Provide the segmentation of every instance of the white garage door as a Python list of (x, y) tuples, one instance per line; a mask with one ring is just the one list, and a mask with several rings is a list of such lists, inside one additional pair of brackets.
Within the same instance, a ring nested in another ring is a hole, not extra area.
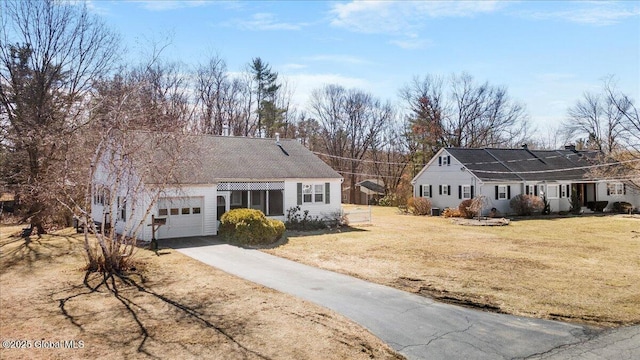
[(157, 235), (158, 239), (195, 236), (202, 235), (203, 231), (203, 197), (173, 197), (171, 198), (162, 198), (158, 200), (158, 218), (166, 218), (166, 224), (159, 227)]

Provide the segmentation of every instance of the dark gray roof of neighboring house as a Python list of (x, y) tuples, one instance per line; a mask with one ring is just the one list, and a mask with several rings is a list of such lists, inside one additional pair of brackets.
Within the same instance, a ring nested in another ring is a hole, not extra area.
[[(182, 184), (212, 184), (221, 182), (275, 180), (292, 178), (307, 179), (330, 179), (343, 177), (296, 140), (288, 139), (281, 139), (278, 146), (275, 139), (271, 139), (205, 135), (186, 135), (174, 136), (160, 141), (156, 133), (138, 132), (135, 136), (138, 142), (146, 143), (147, 148), (154, 149), (142, 156), (140, 164), (149, 163), (149, 156), (164, 163), (175, 161), (177, 165), (171, 170), (174, 175), (170, 182)], [(143, 175), (146, 183), (159, 183), (160, 176), (150, 172)]]
[(449, 153), (480, 179), (484, 181), (534, 181), (583, 180), (592, 180), (586, 167), (596, 164), (595, 159), (598, 152), (590, 151), (558, 150), (503, 149), (493, 149), (489, 148), (479, 149), (455, 148), (445, 148)]
[(384, 186), (381, 185), (373, 181), (369, 180), (365, 180), (358, 183), (356, 184), (367, 189), (373, 192), (379, 193), (380, 194), (384, 194), (385, 192)]

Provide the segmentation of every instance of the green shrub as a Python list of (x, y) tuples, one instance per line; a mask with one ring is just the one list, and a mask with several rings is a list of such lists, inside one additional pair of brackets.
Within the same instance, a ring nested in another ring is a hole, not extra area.
[(241, 244), (254, 245), (274, 243), (282, 236), (285, 230), (285, 226), (283, 222), (273, 219), (268, 219), (260, 210), (242, 208), (231, 210), (222, 215), (220, 222), (219, 235), (228, 241)]
[(388, 194), (378, 200), (378, 205), (381, 206), (391, 207), (392, 206), (396, 206), (400, 205), (399, 203), (399, 199), (393, 194)]
[(527, 216), (531, 215), (535, 212), (539, 212), (543, 210), (545, 206), (543, 202), (539, 197), (532, 195), (519, 194), (514, 197), (510, 200), (510, 206), (514, 211), (518, 215), (523, 216)]
[(578, 193), (577, 190), (573, 189), (571, 194), (570, 201), (570, 209), (569, 211), (573, 214), (580, 214), (582, 210), (582, 203)]
[(408, 199), (407, 204), (407, 210), (414, 215), (420, 215), (418, 216), (426, 215), (430, 215), (432, 205), (430, 200), (423, 197), (413, 197)]

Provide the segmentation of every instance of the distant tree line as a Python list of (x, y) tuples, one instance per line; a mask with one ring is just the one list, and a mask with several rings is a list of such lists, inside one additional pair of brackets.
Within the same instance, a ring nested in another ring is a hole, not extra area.
[[(96, 152), (108, 137), (136, 130), (239, 136), (296, 138), (343, 175), (353, 202), (357, 181), (371, 178), (381, 180), (387, 193), (405, 199), (411, 191), (409, 181), (442, 147), (517, 147), (526, 142), (532, 147), (543, 145), (532, 136), (526, 106), (510, 97), (506, 88), (477, 80), (468, 73), (417, 76), (400, 89), (397, 103), (378, 99), (365, 89), (347, 88), (338, 84), (327, 84), (313, 91), (305, 111), (294, 106), (292, 99), (295, 89), (266, 61), (259, 57), (251, 58), (241, 72), (231, 72), (222, 56), (215, 54), (193, 68), (162, 59), (162, 46), (154, 46), (148, 59), (137, 65), (124, 64), (118, 35), (82, 5), (47, 0), (37, 1), (26, 0), (1, 2), (0, 60), (0, 182), (18, 191), (21, 215), (44, 233), (46, 224), (65, 223), (77, 209), (90, 209), (90, 176)], [(633, 100), (616, 89), (614, 81), (606, 81), (601, 93), (587, 93), (569, 111), (564, 128), (567, 140), (610, 154), (616, 158), (638, 156), (640, 124)]]

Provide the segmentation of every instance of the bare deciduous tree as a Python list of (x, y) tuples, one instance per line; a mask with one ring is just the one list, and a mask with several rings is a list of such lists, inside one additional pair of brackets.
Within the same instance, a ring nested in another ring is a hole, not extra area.
[(338, 85), (328, 85), (322, 88), (314, 90), (312, 96), (311, 105), (321, 127), (321, 141), (325, 152), (333, 157), (328, 160), (334, 169), (338, 169), (349, 178), (351, 202), (355, 201), (357, 177), (366, 154), (380, 142), (382, 129), (393, 119), (393, 111), (389, 103), (384, 104), (367, 93), (356, 89), (348, 90)]
[[(17, 185), (25, 216), (40, 233), (44, 232), (44, 223), (57, 214), (51, 194), (55, 191), (53, 177), (69, 163), (68, 152), (74, 148), (75, 131), (85, 125), (88, 118), (85, 106), (94, 81), (107, 74), (116, 60), (118, 53), (118, 37), (97, 18), (89, 14), (86, 7), (52, 0), (37, 1), (20, 0), (16, 1), (3, 1), (0, 8), (3, 25), (0, 31), (0, 101), (4, 138), (0, 145), (10, 154), (8, 172), (1, 174), (7, 182)], [(74, 186), (73, 181), (64, 186)]]
[[(568, 110), (568, 120), (563, 124), (569, 139), (581, 138), (585, 140), (588, 148), (600, 151), (604, 154), (608, 154), (615, 151), (626, 143), (627, 132), (624, 125), (624, 111), (628, 108), (628, 104), (620, 104), (624, 108), (617, 108), (616, 102), (623, 99), (617, 99), (615, 94), (606, 90), (601, 93), (585, 92), (582, 99)], [(610, 84), (606, 81), (605, 88), (609, 88)]]
[(453, 74), (447, 82), (443, 77), (427, 75), (422, 78), (417, 77), (400, 91), (400, 95), (406, 105), (407, 111), (406, 115), (407, 123), (406, 135), (409, 142), (409, 149), (414, 164), (414, 175), (441, 147), (512, 147), (521, 144), (528, 136), (528, 120), (523, 106), (509, 98), (506, 88), (493, 86), (486, 82), (479, 85), (467, 72), (460, 75)]

